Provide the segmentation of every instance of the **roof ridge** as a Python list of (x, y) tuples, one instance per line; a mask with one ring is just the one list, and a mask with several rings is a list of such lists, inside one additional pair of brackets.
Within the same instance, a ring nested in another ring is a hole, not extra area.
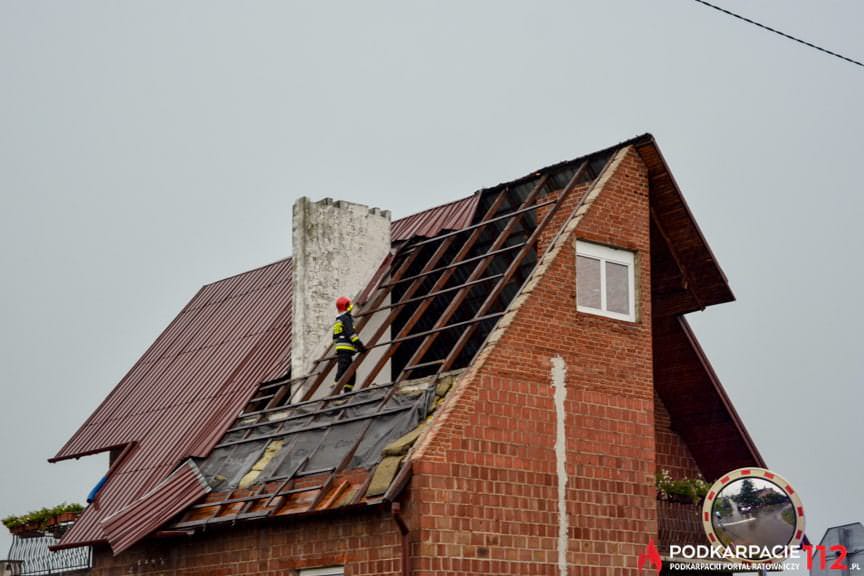
[(466, 196), (447, 202), (414, 212), (391, 221), (391, 225), (406, 219), (416, 217), (426, 212), (443, 208), (450, 205), (459, 203), (467, 200), (480, 192), (482, 190), (478, 190)]
[(278, 260), (237, 273), (227, 276), (205, 284), (201, 287), (203, 288), (226, 281), (230, 279), (257, 271), (293, 260), (293, 255), (291, 255)]
[[(578, 162), (593, 156), (599, 156), (616, 151), (627, 146), (654, 140), (653, 134), (647, 132), (622, 141), (617, 144), (579, 156), (554, 163), (541, 168), (535, 169), (520, 177), (505, 181), (489, 187), (483, 187), (467, 195), (441, 204), (437, 204), (429, 207), (406, 215), (396, 219), (391, 220), (391, 226), (410, 218), (415, 218), (420, 215), (435, 210), (440, 210), (448, 206), (463, 202), (476, 195), (505, 186), (517, 184), (535, 177), (541, 173)], [(202, 288), (261, 269), (294, 259), (292, 255), (282, 259), (238, 273), (204, 284)]]

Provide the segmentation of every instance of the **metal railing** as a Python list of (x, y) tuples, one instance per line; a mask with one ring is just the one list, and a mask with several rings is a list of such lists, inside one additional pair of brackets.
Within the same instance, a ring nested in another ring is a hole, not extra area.
[(69, 573), (79, 571), (88, 571), (92, 566), (92, 549), (88, 547), (73, 548), (56, 551), (51, 551), (50, 547), (58, 543), (59, 539), (47, 533), (42, 535), (25, 537), (13, 536), (13, 541), (9, 551), (8, 557), (13, 576), (37, 576)]

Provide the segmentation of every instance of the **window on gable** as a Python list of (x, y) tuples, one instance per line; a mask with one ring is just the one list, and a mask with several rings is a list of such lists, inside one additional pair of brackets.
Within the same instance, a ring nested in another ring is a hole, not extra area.
[(302, 569), (299, 572), (299, 576), (344, 576), (344, 566), (333, 566), (329, 567)]
[(618, 249), (583, 241), (577, 241), (577, 311), (591, 313), (628, 321), (635, 321), (635, 254), (631, 251)]

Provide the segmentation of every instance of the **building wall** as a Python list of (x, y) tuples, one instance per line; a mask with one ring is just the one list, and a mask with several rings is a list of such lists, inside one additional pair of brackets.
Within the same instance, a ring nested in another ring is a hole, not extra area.
[[(620, 154), (618, 165), (585, 215), (554, 258), (538, 266), (546, 269), (512, 317), (501, 319), (508, 327), (458, 384), (430, 436), (419, 449), (412, 486), (419, 492), (421, 510), (415, 574), (557, 574), (563, 562), (570, 574), (613, 575), (636, 572), (637, 555), (657, 532), (655, 488), (655, 440), (651, 334), (648, 182), (646, 169), (633, 150)], [(575, 242), (577, 238), (638, 251), (638, 322), (630, 323), (575, 312)], [(562, 376), (567, 399), (563, 401), (566, 446), (556, 454), (556, 444), (561, 442), (552, 372)], [(561, 488), (557, 471), (561, 454), (567, 483)], [(569, 207), (556, 215), (553, 231), (571, 211)], [(570, 198), (571, 208), (579, 196)]]
[[(671, 501), (657, 501), (658, 529), (657, 545), (663, 555), (667, 554), (671, 544), (682, 545), (709, 545), (701, 521), (701, 505)], [(673, 479), (694, 478), (700, 476), (700, 470), (685, 443), (675, 431), (670, 417), (660, 397), (655, 394), (655, 424), (656, 466), (658, 472), (666, 470)]]
[(236, 526), (212, 529), (192, 537), (146, 540), (115, 558), (107, 547), (95, 549), (92, 575), (97, 576), (229, 576), (252, 575), (295, 576), (299, 569), (344, 564), (347, 576), (384, 576), (401, 574), (401, 540), (396, 524), (387, 510), (379, 509), (321, 517), (289, 519), (267, 522), (240, 523)]
[(671, 418), (659, 396), (655, 395), (655, 433), (657, 453), (657, 471), (666, 470), (673, 479), (688, 478), (697, 478), (700, 474), (699, 469), (687, 446), (673, 428)]

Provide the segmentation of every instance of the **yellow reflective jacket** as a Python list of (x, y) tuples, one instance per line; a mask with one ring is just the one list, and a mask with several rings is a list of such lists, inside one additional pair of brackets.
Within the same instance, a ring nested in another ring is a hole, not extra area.
[(363, 346), (359, 342), (359, 337), (354, 330), (353, 318), (349, 310), (337, 316), (333, 326), (333, 332), (332, 336), (336, 351), (344, 351), (357, 352), (357, 346)]

